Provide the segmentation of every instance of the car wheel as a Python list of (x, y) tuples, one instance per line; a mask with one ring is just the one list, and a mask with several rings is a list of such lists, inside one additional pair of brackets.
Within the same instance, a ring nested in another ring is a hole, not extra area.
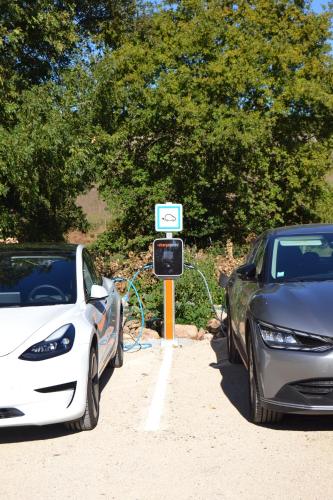
[(120, 327), (118, 339), (117, 351), (114, 360), (114, 367), (118, 368), (123, 366), (124, 353), (123, 342), (123, 316), (121, 312), (120, 323)]
[(97, 426), (99, 415), (99, 404), (100, 396), (98, 370), (98, 359), (96, 350), (93, 346), (90, 352), (87, 391), (85, 412), (81, 418), (73, 422), (66, 423), (67, 428), (73, 431), (82, 431), (91, 430)]
[(242, 363), (242, 360), (239, 354), (234, 341), (231, 320), (230, 310), (228, 307), (227, 314), (227, 338), (228, 358), (229, 362), (233, 364), (238, 364)]
[(248, 354), (248, 376), (249, 390), (250, 412), (250, 419), (253, 423), (258, 424), (264, 424), (275, 423), (279, 422), (283, 418), (283, 414), (275, 411), (266, 409), (261, 403), (260, 398), (258, 387), (257, 377), (257, 373), (254, 355), (253, 350), (253, 346), (252, 342), (251, 335), (249, 335), (247, 346)]
[(118, 337), (118, 341), (116, 353), (114, 357), (109, 361), (108, 365), (111, 369), (116, 368), (122, 367), (123, 365), (124, 354), (123, 337), (123, 314), (121, 311), (120, 322), (120, 328)]

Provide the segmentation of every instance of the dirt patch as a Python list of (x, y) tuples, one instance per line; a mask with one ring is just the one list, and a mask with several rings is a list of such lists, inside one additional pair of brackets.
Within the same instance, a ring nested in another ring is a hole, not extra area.
[(75, 230), (70, 232), (66, 235), (66, 239), (69, 243), (78, 244), (89, 244), (95, 242), (99, 234), (105, 231), (108, 223), (111, 219), (112, 215), (108, 209), (106, 204), (100, 197), (97, 187), (94, 187), (85, 194), (81, 195), (77, 198), (76, 204), (81, 207), (88, 220), (90, 227), (87, 233)]

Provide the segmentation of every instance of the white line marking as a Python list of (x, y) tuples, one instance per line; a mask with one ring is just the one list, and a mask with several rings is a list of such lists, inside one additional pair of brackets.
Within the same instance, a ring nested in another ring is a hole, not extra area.
[(166, 392), (168, 378), (170, 370), (172, 365), (173, 347), (172, 343), (164, 345), (164, 356), (162, 364), (160, 369), (159, 374), (151, 404), (149, 410), (148, 416), (145, 427), (145, 431), (156, 431), (159, 429), (161, 416), (162, 414)]

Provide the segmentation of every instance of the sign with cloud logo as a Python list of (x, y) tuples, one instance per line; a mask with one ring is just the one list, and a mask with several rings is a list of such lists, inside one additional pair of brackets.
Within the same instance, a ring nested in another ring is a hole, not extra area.
[(155, 204), (155, 230), (158, 232), (177, 232), (182, 231), (183, 227), (182, 204), (177, 204), (168, 203), (164, 204)]

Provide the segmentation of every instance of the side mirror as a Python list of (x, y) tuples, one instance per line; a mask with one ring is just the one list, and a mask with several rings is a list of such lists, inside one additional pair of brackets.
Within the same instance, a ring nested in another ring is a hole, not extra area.
[(108, 292), (109, 292), (113, 289), (114, 285), (114, 281), (112, 279), (108, 278), (107, 278), (103, 276), (103, 285)]
[(218, 282), (221, 288), (226, 288), (227, 284), (228, 284), (229, 278), (227, 274), (222, 272), (221, 271), (219, 277)]
[(104, 286), (96, 285), (92, 285), (90, 296), (89, 300), (92, 301), (97, 300), (101, 300), (107, 298), (109, 294), (105, 287)]
[(250, 280), (255, 278), (256, 272), (256, 267), (254, 263), (250, 263), (252, 264), (246, 264), (239, 267), (236, 271), (237, 274), (241, 279), (246, 280)]

